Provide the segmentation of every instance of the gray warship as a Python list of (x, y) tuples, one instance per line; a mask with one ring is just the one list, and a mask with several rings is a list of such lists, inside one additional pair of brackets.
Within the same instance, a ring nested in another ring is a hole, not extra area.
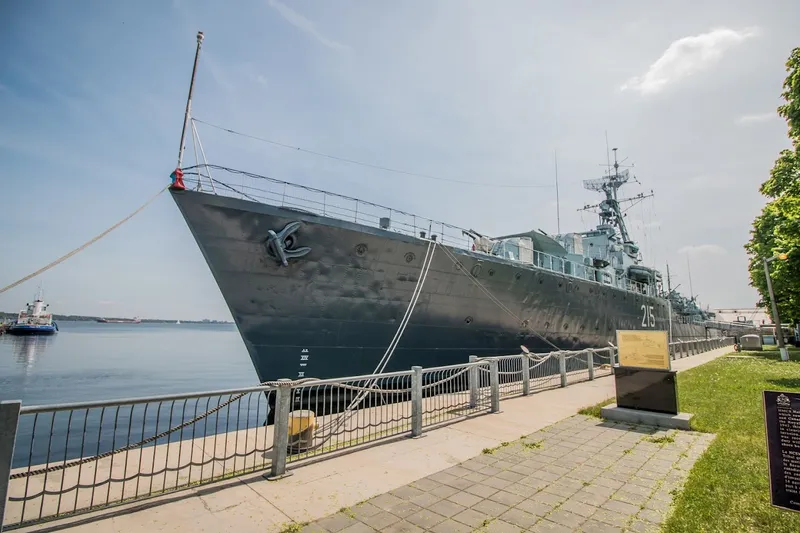
[[(620, 199), (616, 193), (631, 177), (615, 163), (610, 175), (584, 182), (585, 187), (604, 195), (597, 207), (600, 223), (591, 231), (550, 235), (538, 230), (494, 237), (340, 195), (227, 168), (205, 165), (183, 169), (187, 179), (169, 189), (206, 261), (238, 327), (260, 380), (310, 377), (323, 378), (370, 374), (393, 346), (385, 371), (463, 363), (471, 356), (519, 353), (522, 344), (534, 352), (609, 346), (617, 330), (650, 329), (669, 331), (674, 341), (726, 334), (737, 325), (718, 322), (676, 291), (663, 289), (661, 272), (642, 263), (640, 250), (629, 234), (620, 206), (639, 197)], [(235, 173), (250, 183), (234, 185), (218, 178), (223, 173)]]
[(583, 182), (586, 188), (603, 196), (596, 206), (600, 223), (591, 231), (549, 235), (538, 229), (493, 237), (378, 204), (235, 169), (203, 163), (185, 168), (182, 164), (197, 65), (203, 34), (199, 33), (176, 170), (169, 190), (197, 243), (231, 313), (261, 382), (284, 378), (329, 378), (408, 369), (413, 366), (433, 367), (466, 362), (469, 357), (519, 353), (522, 345), (533, 352), (605, 347), (614, 342), (616, 330), (667, 330), (674, 341), (726, 334), (737, 325), (718, 322), (672, 288), (663, 289), (661, 272), (643, 264), (640, 249), (629, 234), (620, 205), (646, 197), (618, 198), (618, 190), (630, 180), (630, 172), (615, 161), (603, 177)]

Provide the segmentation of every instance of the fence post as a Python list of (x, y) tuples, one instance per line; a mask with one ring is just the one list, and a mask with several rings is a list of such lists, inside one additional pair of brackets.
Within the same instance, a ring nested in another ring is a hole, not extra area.
[(594, 380), (594, 370), (593, 351), (588, 349), (587, 354), (588, 376), (588, 377), (590, 381)]
[(21, 403), (18, 399), (14, 401), (4, 401), (0, 402), (0, 530), (2, 530), (4, 519), (5, 506), (7, 501), (8, 487), (10, 478), (16, 434)]
[(499, 376), (498, 360), (493, 358), (489, 359), (490, 373), (491, 403), (490, 413), (498, 413), (500, 410), (500, 399)]
[(559, 368), (561, 383), (561, 387), (567, 387), (566, 362), (566, 358), (564, 353), (560, 351), (559, 356)]
[[(288, 475), (286, 469), (287, 452), (289, 439), (288, 431), (289, 415), (291, 408), (292, 387), (283, 384), (279, 384), (276, 390), (275, 412), (273, 431), (273, 457), (269, 479), (279, 479)], [(283, 378), (277, 381), (287, 383), (291, 380)]]
[[(476, 408), (478, 403), (479, 379), (479, 369), (477, 365), (473, 365), (468, 371), (469, 391), (470, 394), (469, 399), (469, 404), (470, 408)], [(479, 360), (477, 356), (472, 355), (468, 357), (470, 363), (475, 363)]]
[(526, 396), (530, 394), (530, 366), (531, 360), (525, 355), (521, 355), (522, 379), (522, 395)]
[(686, 341), (682, 340), (680, 341), (681, 345), (681, 357), (683, 358), (688, 357), (688, 345)]
[(411, 437), (419, 437), (422, 433), (423, 412), (422, 397), (422, 366), (412, 366), (413, 373), (412, 378), (411, 405), (411, 419), (412, 424)]
[(615, 365), (615, 348), (613, 347), (609, 347), (608, 349), (609, 353), (609, 357), (610, 365), (613, 368)]

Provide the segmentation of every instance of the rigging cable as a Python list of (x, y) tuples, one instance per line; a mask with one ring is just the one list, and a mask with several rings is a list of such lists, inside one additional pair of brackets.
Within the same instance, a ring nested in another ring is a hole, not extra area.
[(522, 189), (531, 188), (552, 188), (552, 185), (528, 185), (485, 183), (475, 182), (442, 177), (398, 169), (333, 155), (283, 143), (269, 139), (253, 135), (240, 132), (214, 124), (192, 117), (192, 121), (235, 135), (312, 155), (346, 163), (398, 174), (434, 180), (475, 186), (499, 188), (518, 188)]
[(44, 267), (26, 276), (15, 282), (0, 289), (1, 294), (41, 274), (63, 262), (88, 247), (102, 238), (115, 229), (122, 225), (144, 209), (166, 190), (168, 185), (160, 190), (144, 204), (129, 215), (84, 244), (52, 262)]
[[(466, 275), (488, 298), (505, 312), (515, 319), (519, 323), (524, 322), (496, 297), (476, 278), (472, 274), (466, 270), (460, 262), (446, 246), (442, 246), (441, 248), (450, 259), (455, 264), (456, 268)], [(532, 333), (559, 352), (563, 350), (534, 330), (531, 330)]]

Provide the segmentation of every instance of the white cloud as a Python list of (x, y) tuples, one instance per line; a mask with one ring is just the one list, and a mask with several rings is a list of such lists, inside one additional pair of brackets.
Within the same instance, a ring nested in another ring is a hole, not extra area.
[(723, 255), (728, 252), (721, 246), (713, 244), (702, 244), (700, 245), (691, 245), (682, 247), (678, 251), (679, 254), (716, 255)]
[(742, 125), (764, 122), (778, 118), (780, 116), (775, 112), (766, 112), (766, 113), (743, 115), (736, 119), (736, 123)]
[(277, 0), (268, 0), (269, 6), (276, 10), (284, 19), (297, 28), (310, 35), (325, 46), (334, 49), (349, 49), (348, 46), (338, 42), (323, 35), (317, 30), (314, 22)]
[(757, 34), (757, 28), (748, 28), (739, 31), (727, 28), (719, 28), (703, 34), (685, 37), (672, 42), (661, 56), (652, 64), (644, 75), (631, 78), (622, 86), (620, 90), (635, 90), (644, 95), (659, 93), (667, 86), (704, 69), (720, 59), (726, 51), (745, 40)]

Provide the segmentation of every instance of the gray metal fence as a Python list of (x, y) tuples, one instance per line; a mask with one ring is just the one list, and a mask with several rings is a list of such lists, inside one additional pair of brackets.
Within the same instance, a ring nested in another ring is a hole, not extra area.
[[(501, 399), (558, 387), (611, 374), (615, 358), (614, 348), (514, 355), (485, 358), (472, 357), (464, 364), (327, 380), (283, 380), (263, 386), (230, 390), (97, 402), (21, 407), (20, 402), (0, 403), (0, 526), (5, 530), (113, 506), (258, 471), (276, 479), (286, 474), (288, 464), (305, 462), (400, 436), (418, 437), (426, 430), (475, 416), (499, 411)], [(703, 339), (670, 344), (672, 358), (676, 359), (732, 344), (732, 339)], [(274, 402), (274, 423), (266, 424), (272, 398)]]

